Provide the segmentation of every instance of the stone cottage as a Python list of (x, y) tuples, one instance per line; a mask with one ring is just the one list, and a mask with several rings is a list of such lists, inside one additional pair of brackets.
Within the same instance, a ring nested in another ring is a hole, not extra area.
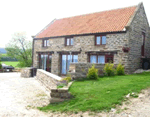
[(116, 64), (120, 62), (125, 65), (125, 70), (129, 73), (133, 72), (140, 67), (140, 61), (141, 57), (150, 57), (150, 45), (149, 28), (149, 24), (145, 12), (144, 8), (143, 3), (138, 4), (140, 5), (130, 7), (100, 12), (89, 14), (54, 20), (35, 36), (33, 38), (33, 67), (39, 68), (58, 75), (65, 75), (69, 68), (71, 62), (93, 63), (104, 64), (110, 61)]

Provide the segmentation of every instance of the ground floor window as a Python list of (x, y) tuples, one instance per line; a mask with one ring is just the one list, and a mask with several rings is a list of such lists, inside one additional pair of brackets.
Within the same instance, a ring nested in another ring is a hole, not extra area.
[(39, 68), (49, 72), (51, 72), (51, 66), (52, 56), (51, 55), (46, 53), (41, 53), (43, 54), (39, 54)]
[(95, 63), (104, 64), (109, 62), (113, 62), (113, 55), (90, 55), (90, 63)]
[(62, 71), (61, 69), (62, 73), (62, 74), (66, 74), (69, 69), (70, 63), (73, 62), (75, 63), (78, 62), (78, 55), (69, 55), (63, 54), (62, 57)]

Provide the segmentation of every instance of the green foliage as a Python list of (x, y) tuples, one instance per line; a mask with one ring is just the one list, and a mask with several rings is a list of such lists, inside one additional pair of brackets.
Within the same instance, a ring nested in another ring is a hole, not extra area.
[(62, 88), (67, 85), (64, 84), (62, 83), (58, 85), (57, 88)]
[(71, 86), (69, 90), (69, 92), (75, 97), (70, 100), (57, 104), (51, 104), (43, 107), (39, 107), (40, 110), (45, 111), (59, 111), (63, 112), (65, 111), (69, 112), (76, 111), (78, 112), (83, 111), (106, 111), (112, 109), (110, 108), (114, 108), (119, 104), (120, 104), (126, 99), (126, 95), (130, 93), (132, 97), (137, 97), (137, 94), (143, 89), (150, 87), (150, 80), (149, 75), (150, 77), (150, 72), (146, 72), (148, 73), (136, 74), (135, 74), (120, 76), (114, 76), (113, 78), (107, 77), (103, 78), (99, 78), (99, 79), (92, 82), (90, 80), (80, 81), (75, 81)]
[(92, 67), (88, 69), (87, 78), (90, 79), (96, 79), (97, 81), (98, 77), (98, 71), (95, 67), (95, 65), (92, 65)]
[(26, 34), (22, 32), (18, 32), (20, 33), (15, 33), (12, 38), (12, 40), (8, 43), (6, 47), (7, 55), (8, 56), (12, 58), (16, 58), (19, 62), (18, 66), (21, 67), (30, 67), (32, 64), (32, 44), (31, 42), (26, 40)]
[(124, 69), (124, 67), (120, 62), (117, 66), (116, 71), (117, 75), (124, 75), (125, 74)]
[(69, 76), (66, 77), (62, 79), (65, 80), (68, 82), (71, 81), (71, 77)]
[(104, 74), (107, 76), (114, 76), (115, 75), (115, 71), (114, 64), (112, 63), (106, 63), (103, 70), (104, 70)]
[(69, 74), (66, 75), (68, 76), (64, 78), (60, 81), (64, 81), (64, 79), (67, 83), (71, 81), (72, 79), (71, 80), (71, 75)]

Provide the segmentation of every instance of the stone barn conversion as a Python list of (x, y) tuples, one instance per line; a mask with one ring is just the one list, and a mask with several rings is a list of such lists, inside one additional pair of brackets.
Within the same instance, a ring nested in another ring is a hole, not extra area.
[(89, 14), (60, 19), (56, 19), (52, 21), (52, 22), (36, 35), (33, 38), (33, 67), (40, 69), (43, 69), (54, 74), (59, 75), (66, 75), (69, 69), (70, 63), (85, 64), (93, 63), (98, 64), (105, 64), (111, 60), (114, 64), (118, 64), (120, 62), (125, 65), (125, 71), (128, 73), (133, 73), (136, 69), (140, 68), (140, 59), (143, 57), (150, 57), (150, 47), (149, 24), (145, 12), (144, 8), (143, 3), (138, 4), (140, 5), (130, 7), (100, 12)]

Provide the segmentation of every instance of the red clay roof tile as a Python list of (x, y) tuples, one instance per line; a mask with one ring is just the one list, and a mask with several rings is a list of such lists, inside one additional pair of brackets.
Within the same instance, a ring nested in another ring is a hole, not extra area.
[(129, 21), (129, 20), (135, 11), (136, 7), (137, 6), (132, 6), (134, 7), (129, 7), (125, 8), (112, 10), (106, 11), (83, 15), (71, 17), (67, 18), (59, 19), (55, 21), (43, 31), (36, 36), (36, 38), (51, 37), (69, 35), (85, 34), (92, 33), (109, 32), (122, 31), (124, 31), (123, 30)]

